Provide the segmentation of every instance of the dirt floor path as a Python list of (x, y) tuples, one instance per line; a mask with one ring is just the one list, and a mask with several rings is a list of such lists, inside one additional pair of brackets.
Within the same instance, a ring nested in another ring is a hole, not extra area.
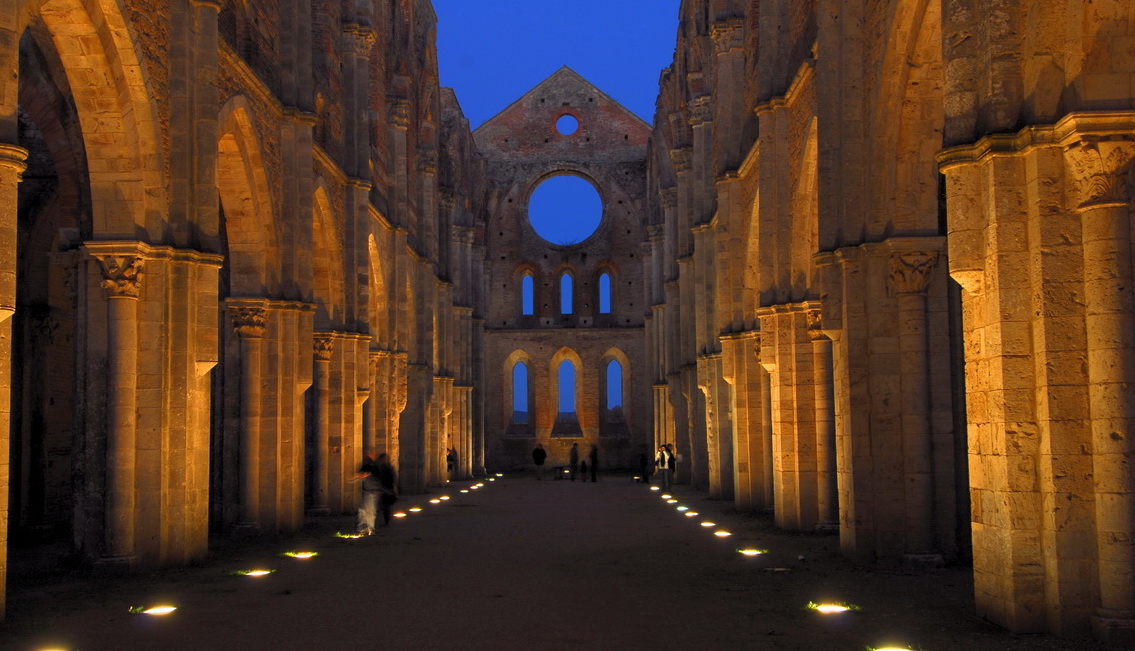
[[(180, 651), (381, 649), (385, 650), (646, 649), (864, 650), (891, 646), (926, 651), (1087, 651), (1100, 648), (1090, 641), (1011, 635), (974, 618), (968, 568), (946, 569), (914, 574), (858, 569), (839, 554), (835, 536), (794, 536), (775, 531), (767, 520), (730, 512), (729, 505), (677, 487), (670, 505), (657, 492), (623, 478), (602, 477), (600, 482), (536, 481), (532, 475), (514, 475), (462, 494), (467, 483), (401, 501), (396, 507), (424, 509), (363, 540), (336, 539), (334, 531), (354, 529), (350, 518), (323, 518), (295, 536), (221, 547), (202, 566), (134, 577), (98, 579), (55, 571), (36, 571), (16, 558), (9, 580), (9, 617), (0, 628), (0, 649), (145, 650)], [(860, 610), (825, 616), (807, 608), (809, 601), (849, 602)], [(163, 618), (128, 613), (131, 605), (174, 604), (179, 610)], [(280, 554), (289, 550), (316, 550), (318, 557), (301, 561)], [(263, 577), (233, 575), (237, 571), (263, 567), (276, 571)], [(747, 558), (735, 550), (749, 546), (769, 553)], [(679, 506), (699, 512), (687, 518)], [(451, 498), (433, 506), (429, 498)]]

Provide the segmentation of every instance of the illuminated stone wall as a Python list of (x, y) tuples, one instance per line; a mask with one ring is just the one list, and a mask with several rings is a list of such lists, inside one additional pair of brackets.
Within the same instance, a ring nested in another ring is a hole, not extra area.
[(438, 88), (433, 9), (426, 0), (373, 3), (233, 1), (21, 2), (0, 7), (0, 183), (3, 270), (0, 274), (0, 383), (4, 394), (0, 444), (0, 532), (3, 540), (68, 538), (78, 559), (99, 569), (187, 563), (206, 554), (209, 536), (296, 531), (308, 516), (353, 513), (358, 497), (354, 473), (367, 449), (392, 455), (408, 493), (445, 482), (445, 448), (462, 452), (457, 476), (469, 476), (480, 461), (476, 358), (480, 354), (478, 178), (471, 133), (452, 93)]
[(655, 438), (678, 441), (684, 479), (754, 510), (773, 509), (778, 525), (794, 530), (838, 530), (844, 552), (859, 560), (915, 566), (973, 558), (978, 613), (1012, 630), (1081, 634), (1091, 626), (1102, 641), (1131, 644), (1135, 627), (1135, 480), (1130, 432), (1132, 297), (1132, 157), (1135, 62), (1129, 2), (1076, 2), (1053, 6), (1024, 2), (724, 2), (684, 1), (675, 63), (663, 75), (648, 178), (651, 257), (646, 268), (654, 305), (647, 327), (655, 389)]

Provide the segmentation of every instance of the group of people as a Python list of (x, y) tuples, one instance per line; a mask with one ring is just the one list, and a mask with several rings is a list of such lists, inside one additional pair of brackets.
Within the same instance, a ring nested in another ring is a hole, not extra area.
[[(599, 462), (597, 445), (592, 445), (587, 460), (581, 460), (578, 444), (574, 442), (569, 452), (569, 473), (571, 481), (576, 481), (576, 474), (580, 475), (582, 481), (587, 481), (589, 476), (591, 482), (597, 482)], [(544, 467), (547, 457), (547, 453), (542, 444), (538, 444), (531, 454), (537, 469), (537, 480), (542, 480), (544, 476)]]
[[(569, 452), (569, 473), (571, 481), (575, 481), (577, 472), (585, 482), (589, 474), (591, 482), (597, 482), (598, 464), (598, 445), (592, 445), (587, 460), (581, 460), (577, 442), (573, 444)], [(664, 489), (669, 489), (676, 463), (676, 457), (671, 444), (667, 443), (659, 446), (654, 459), (654, 469), (659, 478), (660, 486)], [(537, 470), (537, 480), (542, 480), (544, 476), (544, 469), (548, 454), (542, 444), (538, 444), (532, 452), (532, 458)], [(647, 456), (645, 450), (640, 457), (640, 473), (641, 481), (649, 482), (649, 477), (647, 471)]]

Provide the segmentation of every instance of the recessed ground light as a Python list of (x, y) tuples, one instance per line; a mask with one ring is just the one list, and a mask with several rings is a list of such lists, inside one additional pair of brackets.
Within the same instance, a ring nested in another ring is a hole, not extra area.
[(361, 533), (353, 533), (347, 534), (340, 532), (336, 532), (335, 537), (343, 539), (359, 539), (365, 536)]
[(752, 557), (765, 554), (767, 553), (767, 550), (752, 548), (743, 548), (736, 550), (741, 554), (748, 557)]
[(420, 507), (416, 507), (416, 506), (409, 509), (409, 512), (413, 513), (417, 513), (422, 510)]
[(429, 502), (432, 504), (440, 504), (442, 500), (434, 498), (436, 499), (431, 499)]
[(284, 555), (293, 558), (304, 560), (312, 558), (318, 555), (318, 552), (308, 551), (289, 551), (284, 553)]
[(822, 614), (835, 614), (847, 612), (860, 609), (852, 604), (838, 603), (821, 603), (809, 602), (807, 607)]
[(702, 523), (701, 521), (701, 526), (706, 528), (715, 527), (716, 525), (717, 524), (711, 521), (703, 521)]
[(250, 570), (240, 570), (233, 573), (235, 575), (256, 577), (265, 576), (275, 572), (275, 570), (269, 569), (252, 569)]
[(160, 616), (169, 614), (177, 610), (177, 606), (167, 605), (161, 605), (157, 606), (149, 607), (138, 606), (130, 608), (129, 612), (136, 614), (143, 614)]
[(687, 511), (684, 515), (687, 517), (697, 517), (699, 514), (699, 512), (693, 511)]
[(652, 491), (659, 491), (660, 489), (659, 487), (655, 486), (651, 486), (650, 489)]
[(689, 509), (689, 507), (682, 505), (684, 506), (679, 506), (678, 505), (677, 510), (681, 512), (688, 511)]
[(403, 518), (407, 517), (408, 513), (400, 511), (393, 514), (393, 517), (398, 518)]
[(719, 530), (714, 533), (715, 536), (723, 538), (732, 536), (731, 532), (724, 530)]
[(451, 499), (450, 497), (446, 495), (447, 496), (441, 496), (440, 499), (442, 501), (446, 501)]
[(678, 503), (678, 500), (674, 499), (670, 499), (665, 501), (669, 504), (674, 504)]

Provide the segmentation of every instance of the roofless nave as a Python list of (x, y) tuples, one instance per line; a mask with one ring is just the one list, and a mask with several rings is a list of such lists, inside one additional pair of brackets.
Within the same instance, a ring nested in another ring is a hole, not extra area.
[[(357, 499), (349, 478), (367, 446), (395, 457), (407, 492), (443, 482), (445, 448), (457, 448), (461, 476), (519, 463), (538, 440), (557, 456), (573, 443), (600, 445), (605, 461), (628, 464), (646, 444), (676, 442), (681, 479), (746, 509), (772, 509), (786, 530), (838, 526), (843, 551), (866, 562), (921, 564), (973, 560), (978, 612), (1011, 630), (1095, 635), (1116, 644), (1135, 639), (1135, 433), (1129, 407), (1135, 368), (1131, 222), (1135, 139), (1135, 7), (1125, 0), (1070, 0), (1059, 5), (1018, 0), (685, 0), (674, 63), (663, 73), (654, 127), (646, 126), (569, 70), (562, 70), (472, 134), (451, 91), (438, 87), (432, 9), (426, 0), (339, 2), (332, 0), (19, 0), (0, 13), (0, 222), (8, 273), (0, 276), (0, 380), (11, 393), (9, 460), (0, 462), (11, 539), (47, 530), (69, 538), (82, 560), (96, 567), (183, 564), (206, 552), (209, 536), (295, 530), (310, 514), (351, 511)], [(559, 172), (585, 177), (601, 192), (605, 210), (597, 234), (576, 246), (549, 245), (526, 222), (527, 200), (537, 183)], [(576, 371), (574, 420), (558, 415), (556, 371), (566, 361)], [(514, 417), (516, 364), (525, 364), (530, 417)], [(622, 409), (610, 409), (608, 377), (622, 378)], [(556, 301), (565, 276), (572, 279), (572, 311)], [(579, 121), (572, 134), (555, 128), (565, 113)]]

